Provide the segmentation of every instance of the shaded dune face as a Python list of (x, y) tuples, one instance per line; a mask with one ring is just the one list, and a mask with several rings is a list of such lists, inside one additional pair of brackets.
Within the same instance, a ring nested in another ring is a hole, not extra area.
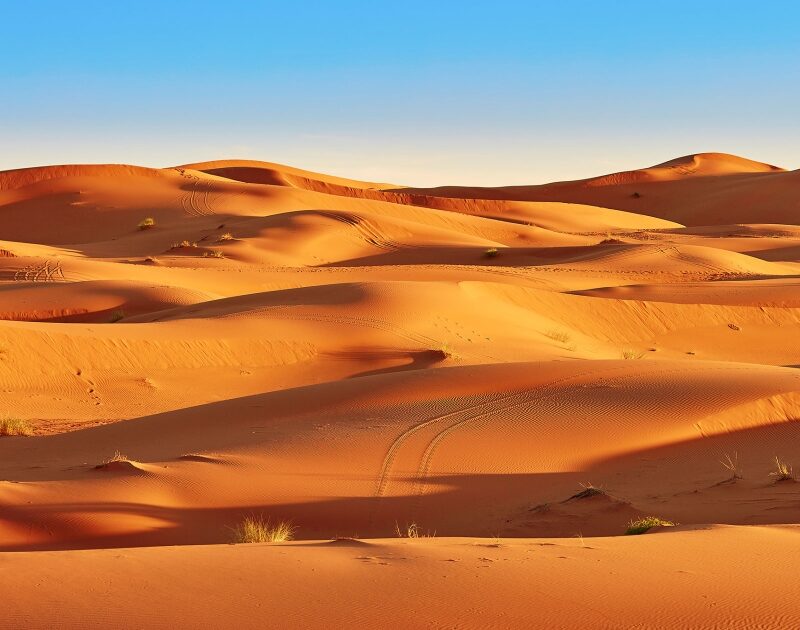
[[(760, 527), (798, 523), (798, 486), (777, 464), (800, 466), (800, 202), (798, 172), (724, 154), (706, 152), (633, 171), (540, 186), (410, 188), (390, 183), (362, 182), (264, 162), (229, 160), (154, 169), (123, 165), (66, 165), (0, 172), (0, 415), (32, 435), (0, 435), (0, 549), (56, 574), (65, 570), (56, 551), (73, 550), (82, 571), (111, 562), (104, 549), (121, 548), (138, 560), (130, 579), (142, 580), (153, 564), (214, 562), (225, 575), (241, 564), (241, 547), (220, 548), (247, 515), (291, 522), (300, 541), (360, 536), (373, 542), (341, 541), (315, 556), (308, 541), (285, 548), (314, 567), (327, 594), (326, 571), (344, 571), (357, 555), (359, 570), (405, 561), (414, 583), (439, 567), (459, 585), (441, 589), (442, 598), (473, 588), (461, 560), (483, 567), (504, 557), (522, 565), (535, 555), (538, 569), (562, 562), (549, 546), (570, 547), (563, 557), (596, 552), (600, 565), (584, 563), (587, 581), (616, 570), (634, 579), (637, 544), (669, 582), (679, 570), (699, 570), (686, 548), (733, 549), (739, 540), (755, 558), (789, 541), (788, 529)], [(619, 540), (629, 522), (650, 514), (682, 524), (674, 534)], [(267, 563), (280, 563), (288, 585), (309, 576), (265, 547), (256, 547)], [(499, 592), (517, 587), (517, 570), (492, 575)], [(291, 596), (271, 602), (303, 626)], [(435, 534), (436, 540), (398, 541), (397, 534)], [(525, 611), (506, 601), (504, 610), (523, 625)], [(52, 592), (66, 600), (75, 596), (66, 580)], [(19, 621), (26, 599), (19, 593), (11, 603)], [(569, 579), (550, 566), (554, 589)], [(21, 583), (34, 584), (36, 573), (20, 568)], [(36, 627), (55, 627), (43, 612)], [(202, 573), (186, 579), (201, 589)], [(476, 537), (470, 545), (448, 537)], [(792, 612), (776, 604), (784, 622)], [(584, 545), (576, 536), (600, 537)], [(147, 623), (133, 615), (130, 628)]]

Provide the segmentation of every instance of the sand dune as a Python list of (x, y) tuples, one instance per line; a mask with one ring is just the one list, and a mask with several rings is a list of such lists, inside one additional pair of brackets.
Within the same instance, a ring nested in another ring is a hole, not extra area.
[(189, 164), (177, 168), (190, 169), (225, 178), (247, 183), (268, 184), (294, 187), (325, 192), (324, 186), (332, 186), (343, 188), (354, 188), (380, 190), (397, 187), (393, 184), (365, 182), (322, 174), (278, 164), (248, 160), (224, 160)]
[[(792, 627), (797, 617), (798, 586), (784, 579), (794, 571), (798, 533), (795, 527), (715, 527), (672, 531), (632, 538), (506, 539), (499, 540), (446, 538), (412, 541), (385, 540), (296, 543), (286, 545), (210, 546), (9, 554), (6, 564), (18, 587), (6, 597), (6, 618), (11, 626), (34, 628), (170, 628), (178, 617), (185, 626), (259, 628), (277, 618), (283, 627), (324, 628), (357, 624), (372, 627), (426, 628), (432, 626), (506, 628), (535, 625), (544, 628), (710, 628)], [(745, 586), (740, 579), (742, 565), (747, 567), (749, 578)], [(86, 592), (94, 593), (91, 604), (80, 605)], [(58, 580), (68, 572), (74, 579)], [(640, 596), (630, 597), (633, 587)]]
[(678, 158), (650, 168), (613, 174), (591, 179), (534, 186), (514, 186), (498, 188), (448, 187), (429, 189), (404, 189), (403, 193), (446, 197), (529, 201), (557, 201), (613, 208), (669, 220), (692, 226), (739, 223), (795, 223), (800, 212), (800, 204), (796, 192), (800, 179), (800, 171), (790, 171), (727, 154), (705, 153)]
[[(165, 619), (178, 614), (186, 627), (265, 627), (265, 609), (276, 627), (441, 627), (794, 627), (800, 612), (788, 572), (794, 559), (799, 488), (790, 470), (780, 480), (775, 461), (800, 467), (800, 213), (797, 172), (725, 154), (688, 155), (645, 169), (541, 186), (412, 188), (336, 177), (266, 162), (227, 160), (156, 169), (122, 165), (51, 166), (0, 172), (0, 426), (20, 426), (32, 435), (0, 435), (0, 579), (6, 588), (0, 628), (176, 627)], [(292, 522), (295, 543), (226, 546), (248, 515)], [(681, 525), (624, 537), (629, 522), (650, 514)]]

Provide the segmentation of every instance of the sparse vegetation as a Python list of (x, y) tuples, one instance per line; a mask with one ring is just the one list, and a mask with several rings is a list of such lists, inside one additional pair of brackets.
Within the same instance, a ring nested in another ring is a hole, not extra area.
[(148, 256), (145, 258), (145, 262), (148, 263), (156, 263), (158, 262), (156, 258), (153, 256)]
[(670, 527), (675, 526), (675, 522), (668, 521), (655, 516), (648, 516), (642, 518), (630, 521), (627, 529), (625, 533), (627, 535), (637, 535), (645, 533), (650, 529), (657, 526), (664, 527)]
[(776, 456), (775, 459), (775, 471), (770, 472), (770, 476), (774, 477), (776, 481), (781, 481), (794, 480), (793, 470), (791, 465), (785, 462)]
[(139, 230), (146, 230), (155, 227), (155, 221), (152, 217), (148, 217), (139, 222), (138, 227)]
[(284, 542), (292, 540), (294, 536), (295, 528), (289, 521), (272, 521), (261, 516), (248, 516), (232, 530), (235, 543), (269, 543)]
[(430, 351), (442, 360), (450, 358), (454, 358), (456, 356), (451, 345), (445, 342), (438, 348)]
[(552, 329), (542, 333), (547, 337), (555, 341), (562, 343), (566, 343), (570, 341), (571, 337), (569, 333), (555, 329)]
[(396, 533), (399, 538), (411, 538), (415, 539), (420, 538), (431, 538), (435, 537), (435, 532), (423, 532), (418, 524), (414, 522), (408, 524), (403, 528), (400, 527), (398, 523), (396, 523), (395, 528)]
[(33, 431), (28, 421), (18, 418), (0, 418), (0, 436), (29, 436), (33, 434)]
[(101, 469), (111, 464), (122, 462), (126, 462), (130, 461), (128, 457), (120, 452), (119, 450), (116, 450), (113, 456), (103, 461), (102, 463), (94, 467), (97, 469)]
[(489, 258), (493, 258), (498, 256), (500, 251), (496, 248), (488, 248), (484, 253), (485, 257)]
[(634, 349), (627, 348), (622, 350), (621, 355), (623, 359), (629, 360), (638, 359), (642, 359), (645, 355), (645, 353)]
[(172, 245), (172, 249), (189, 248), (194, 248), (198, 247), (197, 242), (184, 240), (180, 242)]
[(113, 311), (109, 319), (109, 323), (114, 323), (119, 321), (125, 317), (125, 313), (122, 309)]
[(203, 252), (203, 257), (210, 258), (225, 258), (223, 251), (213, 249)]
[(581, 483), (580, 485), (583, 489), (579, 492), (571, 497), (569, 500), (576, 499), (582, 499), (589, 498), (594, 496), (603, 495), (607, 495), (606, 491), (601, 488), (595, 487), (592, 483), (585, 484)]
[(733, 456), (727, 453), (723, 457), (720, 461), (720, 464), (731, 473), (731, 480), (741, 479), (742, 477), (741, 471), (738, 460), (738, 453), (734, 452)]
[(625, 242), (613, 236), (612, 236), (611, 232), (606, 232), (604, 239), (599, 242), (600, 245), (607, 244), (622, 244)]
[(219, 236), (218, 241), (219, 242), (229, 241), (234, 240), (234, 236), (230, 232), (226, 232)]

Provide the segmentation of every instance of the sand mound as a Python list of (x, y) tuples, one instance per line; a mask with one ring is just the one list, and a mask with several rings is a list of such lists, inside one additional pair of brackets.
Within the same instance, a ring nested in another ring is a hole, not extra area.
[(66, 165), (35, 167), (4, 171), (0, 171), (0, 192), (25, 187), (36, 183), (67, 178), (104, 178), (113, 179), (121, 177), (151, 177), (156, 178), (164, 175), (161, 170), (137, 166), (117, 164), (87, 164), (83, 165)]
[(668, 169), (673, 170), (680, 175), (710, 175), (769, 172), (783, 171), (786, 169), (734, 155), (722, 153), (698, 153), (676, 158), (650, 168), (654, 169)]
[(667, 181), (692, 177), (722, 176), (749, 173), (761, 173), (784, 172), (782, 168), (733, 155), (721, 153), (701, 153), (679, 157), (645, 169), (622, 172), (591, 179), (585, 180), (585, 187), (622, 185), (656, 181)]
[(380, 190), (386, 188), (397, 188), (392, 184), (366, 182), (320, 174), (284, 165), (258, 161), (242, 160), (224, 160), (189, 164), (175, 168), (190, 169), (228, 179), (247, 183), (264, 184), (293, 187), (324, 192), (329, 192), (326, 188), (330, 186), (333, 190), (343, 188), (348, 188)]
[(785, 171), (780, 168), (731, 155), (715, 153), (704, 153), (678, 158), (653, 167), (582, 180), (561, 182), (536, 186), (514, 186), (495, 188), (453, 187), (403, 189), (404, 194), (411, 195), (494, 200), (537, 201), (563, 202), (618, 209), (660, 218), (691, 226), (703, 226), (736, 223), (777, 223), (796, 224), (800, 213), (800, 203), (795, 192), (800, 181), (800, 171)]

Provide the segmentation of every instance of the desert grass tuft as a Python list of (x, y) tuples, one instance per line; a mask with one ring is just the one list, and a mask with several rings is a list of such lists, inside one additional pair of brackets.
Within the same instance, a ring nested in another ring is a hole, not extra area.
[(782, 481), (793, 480), (795, 479), (791, 465), (785, 462), (776, 456), (775, 459), (775, 471), (770, 472), (770, 476), (774, 477), (776, 481)]
[(498, 256), (500, 251), (496, 248), (490, 248), (486, 250), (485, 249), (484, 256), (488, 258), (493, 258)]
[(410, 523), (402, 527), (396, 521), (395, 528), (396, 535), (400, 538), (418, 539), (419, 538), (434, 538), (436, 534), (435, 532), (423, 532), (419, 525), (415, 522)]
[(583, 489), (579, 492), (569, 498), (568, 500), (589, 498), (595, 496), (603, 495), (607, 495), (607, 492), (601, 488), (596, 487), (589, 483), (585, 484), (581, 483), (580, 485)]
[(220, 259), (226, 257), (222, 251), (213, 249), (203, 252), (203, 257), (210, 258), (216, 258)]
[(247, 516), (236, 527), (232, 529), (233, 533), (234, 542), (239, 543), (267, 543), (286, 542), (292, 540), (294, 536), (295, 528), (289, 521), (277, 521), (273, 522), (269, 519), (261, 516)]
[(18, 418), (0, 418), (0, 436), (29, 436), (33, 434), (33, 431), (28, 421)]
[(115, 310), (111, 315), (109, 319), (109, 323), (114, 323), (119, 321), (123, 319), (125, 317), (125, 313), (124, 311), (120, 309), (121, 310)]
[(622, 358), (627, 360), (642, 359), (645, 355), (645, 353), (634, 349), (626, 348), (621, 351)]
[(129, 458), (118, 450), (116, 450), (114, 454), (111, 458), (106, 459), (103, 463), (103, 465), (111, 464), (117, 462), (125, 462), (129, 461)]
[(738, 459), (738, 453), (734, 452), (732, 457), (729, 453), (724, 454), (723, 459), (720, 460), (720, 464), (731, 473), (731, 480), (742, 479), (742, 474)]
[(614, 244), (623, 244), (624, 242), (623, 240), (616, 238), (612, 237), (609, 235), (598, 243), (599, 245)]
[(557, 330), (558, 329), (551, 329), (543, 333), (545, 336), (555, 341), (562, 343), (566, 343), (570, 341), (571, 337), (569, 333)]
[(218, 237), (218, 242), (221, 242), (234, 240), (234, 236), (229, 232), (225, 232), (227, 233), (224, 233)]
[(139, 222), (138, 227), (139, 230), (146, 230), (155, 227), (155, 221), (152, 217), (148, 217)]
[(657, 526), (666, 527), (676, 526), (674, 522), (668, 521), (655, 516), (648, 516), (642, 518), (630, 521), (627, 529), (625, 533), (627, 535), (637, 535), (645, 533), (650, 529)]

